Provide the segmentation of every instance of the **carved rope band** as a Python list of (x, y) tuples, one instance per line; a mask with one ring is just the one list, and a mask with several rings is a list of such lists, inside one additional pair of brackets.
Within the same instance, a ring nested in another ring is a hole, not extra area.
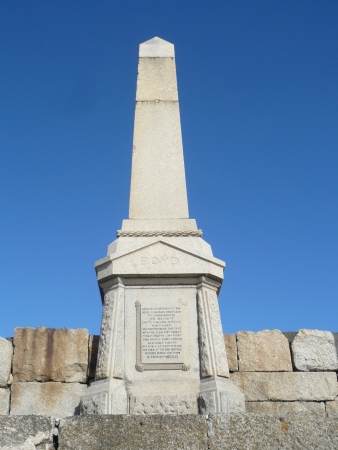
[(179, 237), (188, 237), (186, 236), (201, 237), (202, 235), (202, 230), (180, 231), (126, 231), (118, 230), (117, 233), (117, 237), (149, 237), (156, 236)]

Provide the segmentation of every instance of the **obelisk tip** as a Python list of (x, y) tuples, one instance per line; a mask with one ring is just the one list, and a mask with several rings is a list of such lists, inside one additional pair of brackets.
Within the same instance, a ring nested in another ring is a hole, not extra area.
[(140, 44), (139, 49), (139, 57), (170, 57), (174, 58), (175, 56), (174, 49), (174, 45), (158, 37), (155, 37), (151, 39)]

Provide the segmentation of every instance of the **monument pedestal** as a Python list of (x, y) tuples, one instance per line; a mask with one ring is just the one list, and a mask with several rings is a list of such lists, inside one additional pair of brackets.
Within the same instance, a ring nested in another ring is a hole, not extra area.
[(122, 229), (117, 232), (118, 239), (108, 246), (107, 256), (96, 263), (96, 271), (103, 303), (103, 309), (99, 348), (95, 380), (81, 402), (82, 414), (204, 414), (244, 410), (244, 397), (230, 381), (217, 297), (223, 279), (224, 263), (213, 257), (210, 245), (203, 240), (194, 220), (189, 218), (187, 198), (173, 45), (157, 37), (140, 45), (135, 115), (129, 219), (123, 221)]
[(81, 403), (82, 414), (204, 414), (240, 410), (244, 409), (244, 397), (230, 381), (219, 311), (217, 294), (221, 284), (224, 263), (212, 256), (210, 247), (199, 237), (178, 236), (174, 237), (121, 237), (108, 247), (116, 251), (97, 263), (96, 268), (103, 299), (103, 310), (96, 378)]

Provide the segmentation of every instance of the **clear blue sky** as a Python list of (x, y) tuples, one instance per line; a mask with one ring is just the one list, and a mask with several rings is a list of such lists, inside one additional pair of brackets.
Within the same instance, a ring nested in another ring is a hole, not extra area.
[(93, 264), (105, 254), (128, 210), (134, 107), (139, 43), (158, 36), (175, 44), (190, 216), (196, 220), (217, 257), (228, 262), (219, 302), (224, 331), (279, 329), (286, 331), (310, 328), (337, 330), (338, 304), (338, 206), (338, 4), (337, 0), (233, 1), (84, 1), (10, 1), (0, 0), (0, 148), (1, 152), (0, 231), (0, 337), (12, 336), (16, 326), (83, 327), (98, 335), (101, 318), (101, 304)]

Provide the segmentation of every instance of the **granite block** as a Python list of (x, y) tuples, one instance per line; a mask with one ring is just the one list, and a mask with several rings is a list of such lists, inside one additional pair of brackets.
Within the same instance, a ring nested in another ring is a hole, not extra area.
[(7, 387), (9, 376), (11, 372), (13, 349), (11, 341), (0, 337), (0, 362), (1, 360), (0, 369), (0, 387)]
[(298, 332), (291, 345), (294, 364), (297, 370), (302, 371), (338, 371), (338, 333), (334, 333), (326, 331), (302, 329)]
[(335, 372), (312, 372), (308, 373), (296, 372), (278, 372), (270, 373), (248, 372), (238, 372), (231, 374), (231, 379), (239, 388), (244, 394), (246, 401), (321, 401), (334, 400), (337, 395), (337, 377)]
[(60, 418), (79, 414), (79, 408), (80, 398), (86, 391), (87, 386), (79, 383), (70, 383), (50, 382), (44, 383), (32, 382), (30, 383), (15, 383), (12, 385), (11, 406), (10, 415), (29, 415), (50, 416)]
[(14, 344), (15, 348), (13, 360), (13, 374), (14, 382), (30, 382), (34, 381), (45, 382), (49, 381), (70, 382), (76, 382), (85, 383), (87, 379), (88, 355), (88, 331), (85, 329), (54, 329), (42, 327), (35, 328), (15, 328)]
[(238, 358), (239, 371), (266, 372), (288, 371), (292, 371), (292, 364), (289, 343), (286, 337), (278, 330), (266, 330), (258, 332), (243, 332), (243, 331), (236, 333), (237, 340)]

